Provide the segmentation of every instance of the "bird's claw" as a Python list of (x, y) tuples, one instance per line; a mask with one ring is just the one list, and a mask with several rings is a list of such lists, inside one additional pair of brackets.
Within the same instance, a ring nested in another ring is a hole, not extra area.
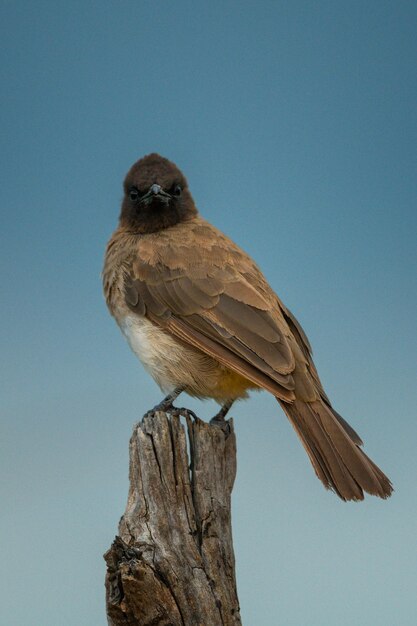
[(173, 416), (177, 417), (182, 416), (186, 418), (192, 417), (196, 421), (198, 418), (195, 413), (191, 410), (183, 407), (179, 408), (175, 407), (172, 403), (166, 404), (168, 403), (161, 402), (152, 409), (148, 411), (144, 414), (144, 418), (154, 417), (157, 412), (161, 412), (168, 413)]
[(225, 432), (223, 433), (229, 434), (230, 432), (230, 427), (229, 423), (221, 412), (220, 412), (214, 416), (210, 421), (210, 425), (217, 426), (215, 427), (219, 427)]
[(195, 420), (199, 420), (195, 413), (191, 410), (183, 407), (181, 408), (172, 407), (172, 411), (170, 411), (173, 416), (181, 416), (186, 418), (191, 418), (191, 417)]
[(159, 404), (155, 405), (152, 409), (147, 411), (144, 415), (144, 417), (154, 417), (157, 412), (171, 412), (174, 408), (172, 404), (173, 403), (169, 403), (161, 402)]

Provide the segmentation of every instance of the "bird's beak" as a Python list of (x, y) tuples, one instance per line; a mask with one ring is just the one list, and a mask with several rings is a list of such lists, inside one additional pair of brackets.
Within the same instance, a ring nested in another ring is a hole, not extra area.
[(153, 183), (146, 194), (141, 198), (140, 202), (150, 202), (154, 197), (161, 201), (167, 203), (171, 200), (171, 195), (164, 191), (160, 185)]

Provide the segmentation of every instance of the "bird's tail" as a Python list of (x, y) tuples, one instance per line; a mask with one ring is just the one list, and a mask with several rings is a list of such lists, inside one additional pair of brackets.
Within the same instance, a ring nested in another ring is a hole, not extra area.
[(278, 400), (294, 428), (308, 454), (311, 462), (318, 477), (323, 483), (326, 488), (331, 489), (343, 500), (363, 500), (365, 492), (385, 499), (391, 495), (393, 489), (390, 481), (384, 474), (360, 448), (362, 442), (354, 430), (333, 409), (320, 399), (312, 402), (307, 402), (296, 400), (292, 404)]

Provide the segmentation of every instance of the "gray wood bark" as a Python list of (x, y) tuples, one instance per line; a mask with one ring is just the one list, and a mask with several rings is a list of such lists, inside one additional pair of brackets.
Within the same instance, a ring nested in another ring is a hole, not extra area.
[(236, 443), (232, 420), (227, 421), (223, 427), (187, 418), (187, 429), (183, 425), (179, 417), (158, 411), (153, 417), (146, 417), (134, 428), (130, 443), (130, 487), (126, 509), (119, 525), (119, 535), (105, 555), (107, 565), (106, 586), (108, 626), (241, 626), (236, 584), (231, 525), (231, 494), (236, 472)]

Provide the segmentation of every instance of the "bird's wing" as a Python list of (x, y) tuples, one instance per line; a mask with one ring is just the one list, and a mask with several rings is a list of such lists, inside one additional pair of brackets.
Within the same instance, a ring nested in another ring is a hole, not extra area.
[[(297, 386), (314, 400), (316, 391), (307, 370), (309, 349), (308, 341), (295, 320), (291, 317), (304, 346), (298, 347), (297, 339), (288, 322), (291, 314), (281, 307), (278, 299), (253, 261), (225, 236), (200, 218), (191, 225), (185, 225), (153, 238), (148, 236), (139, 245), (136, 257), (125, 280), (125, 299), (130, 309), (149, 318), (180, 339), (200, 349), (263, 388), (267, 389), (283, 400), (290, 401), (295, 399), (294, 391)], [(296, 368), (296, 361), (302, 365)]]
[(193, 221), (145, 238), (139, 244), (136, 257), (130, 265), (132, 271), (126, 276), (125, 291), (126, 302), (130, 308), (160, 325), (179, 339), (198, 348), (258, 385), (270, 391), (277, 397), (301, 440), (319, 477), (328, 488), (332, 488), (344, 499), (363, 499), (363, 490), (384, 497), (390, 495), (392, 488), (389, 480), (358, 447), (362, 443), (356, 432), (332, 408), (323, 390), (311, 356), (311, 349), (301, 326), (279, 300), (253, 261), (231, 241), (209, 224), (198, 218)]

